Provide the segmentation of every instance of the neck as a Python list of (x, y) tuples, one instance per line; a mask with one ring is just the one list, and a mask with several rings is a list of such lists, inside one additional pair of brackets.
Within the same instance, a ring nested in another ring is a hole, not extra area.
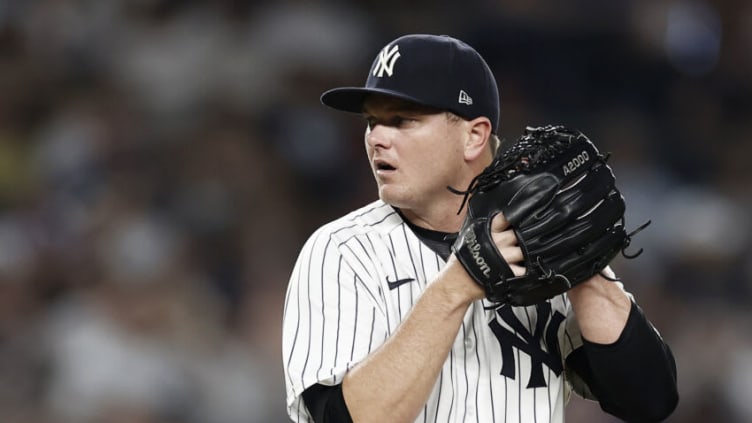
[[(453, 193), (447, 189), (445, 192), (428, 205), (423, 207), (400, 208), (400, 212), (406, 220), (415, 225), (423, 228), (441, 232), (454, 233), (459, 232), (464, 221), (467, 211), (467, 202), (458, 214), (459, 207), (463, 204), (464, 196)], [(475, 161), (472, 165), (468, 167), (465, 176), (458, 179), (457, 185), (452, 188), (464, 190), (473, 178), (482, 172), (488, 164), (490, 164), (493, 158), (489, 151), (488, 155)]]
[(458, 215), (457, 212), (462, 201), (462, 197), (457, 195), (457, 201), (453, 205), (430, 207), (425, 210), (407, 209), (399, 209), (404, 218), (414, 225), (431, 230), (450, 233), (459, 232), (466, 213), (465, 208)]

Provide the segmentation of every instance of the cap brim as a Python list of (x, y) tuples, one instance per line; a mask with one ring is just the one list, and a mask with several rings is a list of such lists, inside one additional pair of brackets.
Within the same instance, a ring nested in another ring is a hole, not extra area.
[(377, 94), (393, 97), (413, 102), (418, 104), (422, 104), (419, 100), (406, 94), (391, 90), (385, 89), (357, 87), (343, 87), (331, 89), (325, 92), (321, 95), (320, 100), (323, 104), (338, 110), (355, 113), (363, 113), (363, 105), (368, 95)]

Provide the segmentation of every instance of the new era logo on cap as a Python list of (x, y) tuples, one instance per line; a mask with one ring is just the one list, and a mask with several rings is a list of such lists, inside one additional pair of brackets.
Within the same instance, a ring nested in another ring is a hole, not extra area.
[(462, 104), (470, 105), (474, 104), (472, 99), (464, 90), (460, 90), (459, 95), (458, 102)]
[(449, 111), (468, 120), (483, 116), (490, 119), (493, 133), (497, 133), (499, 117), (499, 95), (494, 75), (480, 54), (464, 42), (445, 35), (411, 34), (397, 38), (382, 48), (374, 60), (364, 87), (335, 88), (324, 93), (321, 97), (322, 103), (339, 110), (361, 113), (366, 96), (373, 94), (387, 95), (423, 105)]

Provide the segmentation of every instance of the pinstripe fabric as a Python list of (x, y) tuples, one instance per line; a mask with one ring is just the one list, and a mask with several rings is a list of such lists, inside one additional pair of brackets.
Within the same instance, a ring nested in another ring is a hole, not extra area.
[[(284, 307), (283, 357), (287, 391), (288, 412), (294, 422), (312, 422), (300, 396), (307, 387), (317, 383), (331, 385), (340, 383), (345, 373), (385, 341), (396, 329), (427, 285), (436, 275), (445, 263), (441, 257), (421, 242), (392, 207), (380, 201), (376, 201), (320, 228), (305, 242), (292, 273)], [(564, 357), (582, 342), (566, 296), (562, 295), (541, 306), (495, 309), (484, 307), (484, 302), (475, 302), (468, 311), (430, 397), (416, 422), (563, 422), (565, 404), (571, 391), (562, 368)], [(388, 281), (415, 279), (390, 290)]]

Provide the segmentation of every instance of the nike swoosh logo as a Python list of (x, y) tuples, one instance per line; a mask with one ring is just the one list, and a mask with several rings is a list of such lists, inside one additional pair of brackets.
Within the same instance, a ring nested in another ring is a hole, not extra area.
[(391, 282), (387, 276), (386, 281), (390, 290), (393, 290), (402, 285), (406, 283), (412, 282), (416, 280), (413, 278), (405, 278), (399, 279), (392, 281)]

